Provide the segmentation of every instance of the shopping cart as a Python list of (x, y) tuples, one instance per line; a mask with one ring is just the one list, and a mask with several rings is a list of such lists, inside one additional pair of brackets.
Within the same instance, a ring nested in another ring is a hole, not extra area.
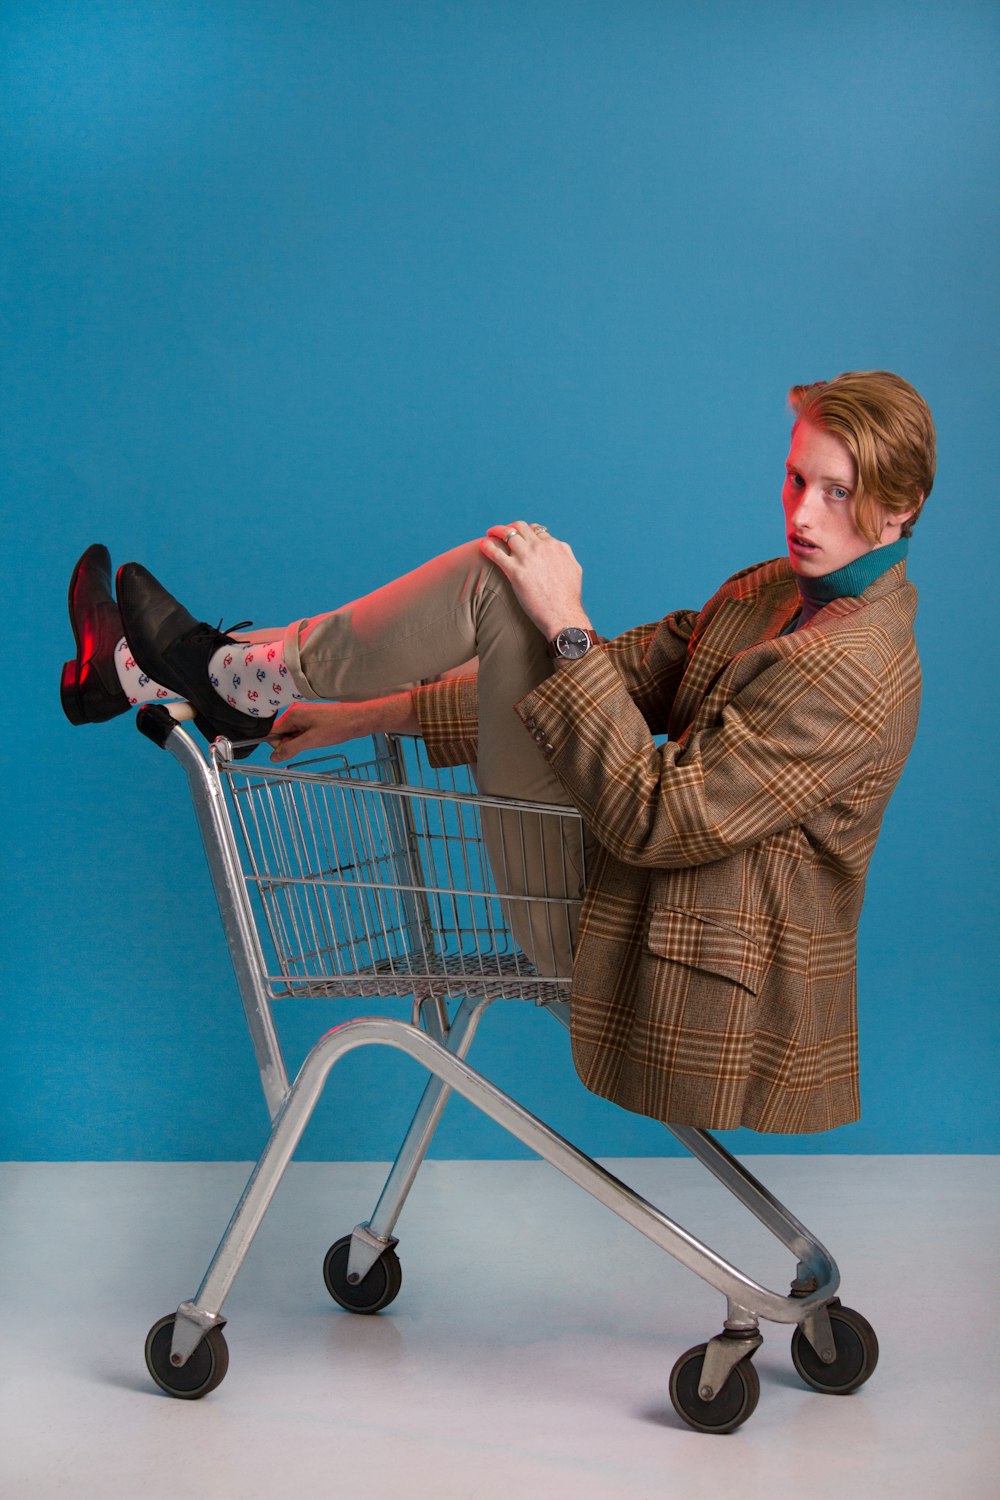
[[(759, 1318), (793, 1325), (792, 1359), (801, 1377), (820, 1393), (845, 1394), (867, 1381), (878, 1359), (878, 1343), (868, 1322), (836, 1298), (840, 1273), (824, 1246), (706, 1131), (670, 1125), (675, 1137), (794, 1255), (798, 1268), (788, 1296), (767, 1289), (714, 1252), (470, 1067), (465, 1059), (484, 1011), (498, 998), (528, 1000), (568, 1026), (567, 932), (575, 925), (580, 894), (558, 851), (581, 849), (580, 819), (572, 810), (477, 796), (465, 769), (433, 771), (419, 741), (377, 736), (370, 759), (352, 762), (340, 754), (286, 768), (246, 763), (223, 738), (205, 756), (163, 705), (141, 709), (137, 723), (146, 736), (173, 754), (187, 774), (271, 1118), (272, 1130), (196, 1296), (153, 1325), (146, 1342), (146, 1362), (153, 1380), (171, 1396), (196, 1400), (220, 1384), (229, 1365), (221, 1309), (333, 1067), (352, 1048), (376, 1045), (395, 1047), (420, 1063), (431, 1075), (371, 1217), (330, 1246), (322, 1273), (331, 1298), (350, 1312), (372, 1314), (392, 1303), (402, 1284), (394, 1228), (452, 1089), (727, 1297), (724, 1331), (678, 1358), (670, 1378), (670, 1398), (683, 1421), (705, 1433), (731, 1432), (752, 1414), (760, 1393), (752, 1356), (761, 1343)], [(346, 1021), (319, 1038), (290, 1082), (272, 1013), (275, 1002), (301, 997), (410, 998), (413, 1018), (376, 1017)], [(550, 862), (530, 892), (521, 875), (527, 851)]]

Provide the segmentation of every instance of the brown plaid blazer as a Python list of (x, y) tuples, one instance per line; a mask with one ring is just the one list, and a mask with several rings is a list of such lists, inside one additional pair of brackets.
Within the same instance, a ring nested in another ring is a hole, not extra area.
[[(552, 675), (515, 707), (520, 716), (545, 730), (545, 753), (600, 844), (597, 861), (589, 876), (570, 993), (575, 1067), (588, 1088), (631, 1110), (662, 1120), (718, 1130), (742, 1125), (768, 1132), (818, 1132), (859, 1117), (856, 1003), (856, 937), (866, 875), (883, 814), (914, 739), (921, 678), (912, 629), (917, 595), (899, 562), (859, 597), (834, 600), (799, 632), (782, 636), (800, 601), (788, 561), (777, 559), (732, 576), (700, 612), (682, 611), (628, 632)], [(418, 711), (430, 754), (437, 764), (475, 759), (475, 679), (460, 679), (418, 693)]]

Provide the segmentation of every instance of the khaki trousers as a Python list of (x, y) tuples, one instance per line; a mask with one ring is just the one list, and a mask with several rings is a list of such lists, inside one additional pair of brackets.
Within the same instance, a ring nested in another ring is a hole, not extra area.
[[(478, 657), (478, 759), (474, 772), (480, 794), (571, 807), (567, 793), (512, 707), (555, 668), (542, 635), (523, 612), (504, 574), (481, 554), (477, 540), (440, 555), (414, 571), (335, 611), (294, 622), (285, 632), (285, 661), (299, 692), (310, 698), (357, 701), (384, 696), (440, 677)], [(483, 807), (483, 831), (500, 896), (530, 899), (503, 901), (505, 915), (523, 952), (542, 975), (569, 976), (586, 863), (576, 822), (551, 816), (511, 813)]]

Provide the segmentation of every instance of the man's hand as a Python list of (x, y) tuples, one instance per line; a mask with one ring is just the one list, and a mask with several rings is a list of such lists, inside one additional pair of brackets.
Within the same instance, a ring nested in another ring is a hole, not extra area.
[(480, 544), (481, 552), (499, 567), (508, 579), (523, 610), (548, 641), (561, 629), (571, 625), (592, 628), (582, 604), (582, 569), (568, 544), (551, 536), (545, 527), (519, 521), (491, 528)]
[(311, 703), (303, 702), (292, 704), (277, 720), (266, 740), (272, 748), (271, 763), (282, 763), (306, 751), (313, 751), (377, 733), (419, 734), (419, 724), (410, 693), (404, 692), (379, 699), (360, 702)]

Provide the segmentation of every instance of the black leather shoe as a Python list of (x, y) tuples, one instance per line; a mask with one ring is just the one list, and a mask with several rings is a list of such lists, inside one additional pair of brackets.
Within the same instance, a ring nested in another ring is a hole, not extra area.
[(195, 724), (209, 741), (221, 735), (235, 741), (261, 740), (267, 736), (277, 716), (252, 716), (235, 709), (212, 687), (208, 666), (215, 651), (221, 646), (235, 644), (234, 638), (205, 622), (198, 622), (143, 566), (130, 562), (118, 569), (116, 587), (119, 613), (130, 650), (143, 671), (196, 708)]
[(115, 649), (123, 634), (118, 608), (111, 594), (111, 562), (108, 548), (95, 543), (82, 554), (72, 573), (68, 594), (69, 614), (76, 642), (76, 657), (63, 665), (60, 688), (61, 703), (67, 718), (75, 725), (108, 721), (126, 711), (131, 706), (121, 686), (114, 664)]

